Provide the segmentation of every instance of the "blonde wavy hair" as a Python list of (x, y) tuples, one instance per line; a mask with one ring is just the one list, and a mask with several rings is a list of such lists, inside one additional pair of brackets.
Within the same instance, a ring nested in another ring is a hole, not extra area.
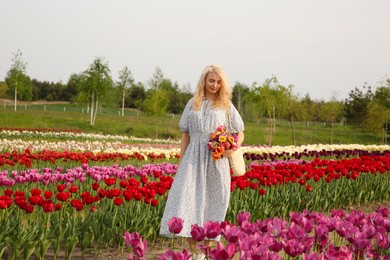
[(221, 86), (219, 90), (216, 94), (216, 98), (213, 104), (213, 108), (216, 108), (228, 110), (230, 106), (230, 104), (232, 97), (232, 92), (225, 72), (220, 66), (216, 65), (208, 65), (203, 71), (198, 82), (196, 90), (194, 96), (194, 103), (193, 107), (195, 110), (199, 110), (201, 106), (202, 99), (206, 97), (206, 81), (207, 75), (211, 72), (216, 73), (220, 77), (221, 81)]

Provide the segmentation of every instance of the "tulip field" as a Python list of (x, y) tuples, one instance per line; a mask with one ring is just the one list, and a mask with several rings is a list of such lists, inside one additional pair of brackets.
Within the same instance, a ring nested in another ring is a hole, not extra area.
[[(8, 259), (44, 259), (50, 250), (55, 260), (62, 254), (69, 260), (77, 249), (84, 254), (102, 255), (107, 249), (115, 249), (129, 254), (127, 259), (146, 259), (148, 250), (154, 243), (169, 242), (171, 247), (155, 259), (191, 259), (191, 254), (186, 249), (175, 247), (175, 239), (162, 238), (158, 235), (160, 223), (166, 199), (175, 176), (179, 155), (179, 142), (175, 140), (158, 140), (121, 136), (90, 134), (74, 130), (42, 129), (0, 129), (0, 257)], [(368, 212), (357, 210), (361, 205), (390, 201), (390, 145), (319, 145), (301, 146), (242, 146), (246, 163), (246, 174), (241, 177), (232, 177), (230, 205), (224, 223), (205, 222), (204, 226), (192, 225), (191, 237), (199, 243), (199, 249), (210, 259), (388, 259), (390, 255), (389, 233), (390, 229), (389, 209), (383, 206)], [(173, 236), (179, 232), (183, 220), (173, 219), (168, 223)], [(221, 240), (209, 249), (200, 246), (202, 241), (221, 236)]]

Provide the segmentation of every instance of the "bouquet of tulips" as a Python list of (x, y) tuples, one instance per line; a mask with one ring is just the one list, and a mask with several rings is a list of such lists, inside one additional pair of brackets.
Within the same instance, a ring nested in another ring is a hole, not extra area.
[(211, 134), (210, 139), (208, 143), (208, 147), (212, 152), (212, 159), (217, 160), (221, 158), (222, 154), (225, 149), (229, 149), (236, 150), (237, 148), (237, 134), (227, 130), (225, 126), (219, 126), (216, 131)]

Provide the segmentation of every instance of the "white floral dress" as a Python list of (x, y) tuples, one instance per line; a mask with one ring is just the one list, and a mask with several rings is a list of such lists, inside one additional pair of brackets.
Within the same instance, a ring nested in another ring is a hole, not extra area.
[[(202, 108), (199, 110), (192, 110), (193, 98), (187, 104), (183, 112), (179, 125), (181, 130), (189, 133), (190, 140), (179, 166), (169, 193), (161, 223), (160, 234), (167, 236), (173, 236), (169, 233), (167, 222), (173, 217), (178, 217), (184, 220), (184, 228), (178, 236), (186, 237), (190, 237), (191, 225), (196, 224), (203, 226), (204, 222), (211, 220), (220, 222), (224, 221), (230, 198), (230, 190), (231, 180), (229, 163), (226, 157), (216, 161), (212, 159), (211, 153), (207, 145), (211, 134), (221, 125), (228, 125), (227, 115), (225, 110), (211, 108), (212, 102), (206, 99), (202, 100)], [(244, 131), (244, 125), (242, 119), (235, 107), (231, 104), (230, 110), (231, 122), (231, 128), (236, 132)]]

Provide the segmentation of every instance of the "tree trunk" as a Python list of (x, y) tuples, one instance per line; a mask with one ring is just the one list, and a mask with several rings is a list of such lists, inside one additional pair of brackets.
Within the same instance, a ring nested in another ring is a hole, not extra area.
[(296, 145), (295, 134), (294, 123), (294, 119), (291, 115), (290, 122), (291, 122), (292, 138), (293, 144), (294, 146)]
[(333, 137), (334, 131), (333, 127), (334, 123), (334, 121), (332, 118), (331, 125), (331, 138), (330, 143), (333, 144)]
[(268, 145), (270, 145), (271, 147), (272, 143), (272, 135), (273, 131), (272, 127), (273, 128), (272, 118), (273, 117), (269, 116), (269, 139)]
[(93, 125), (95, 125), (97, 110), (98, 112), (98, 96), (96, 96), (96, 99), (94, 112), (93, 121)]
[(14, 107), (14, 111), (18, 110), (17, 109), (17, 87), (15, 87), (15, 96)]
[(122, 103), (122, 116), (124, 116), (124, 108), (125, 94), (125, 90), (123, 90)]
[(90, 125), (93, 126), (93, 122), (94, 106), (94, 101), (95, 103), (94, 98), (94, 91), (92, 92), (91, 109), (91, 113), (90, 111), (91, 115), (90, 120)]

